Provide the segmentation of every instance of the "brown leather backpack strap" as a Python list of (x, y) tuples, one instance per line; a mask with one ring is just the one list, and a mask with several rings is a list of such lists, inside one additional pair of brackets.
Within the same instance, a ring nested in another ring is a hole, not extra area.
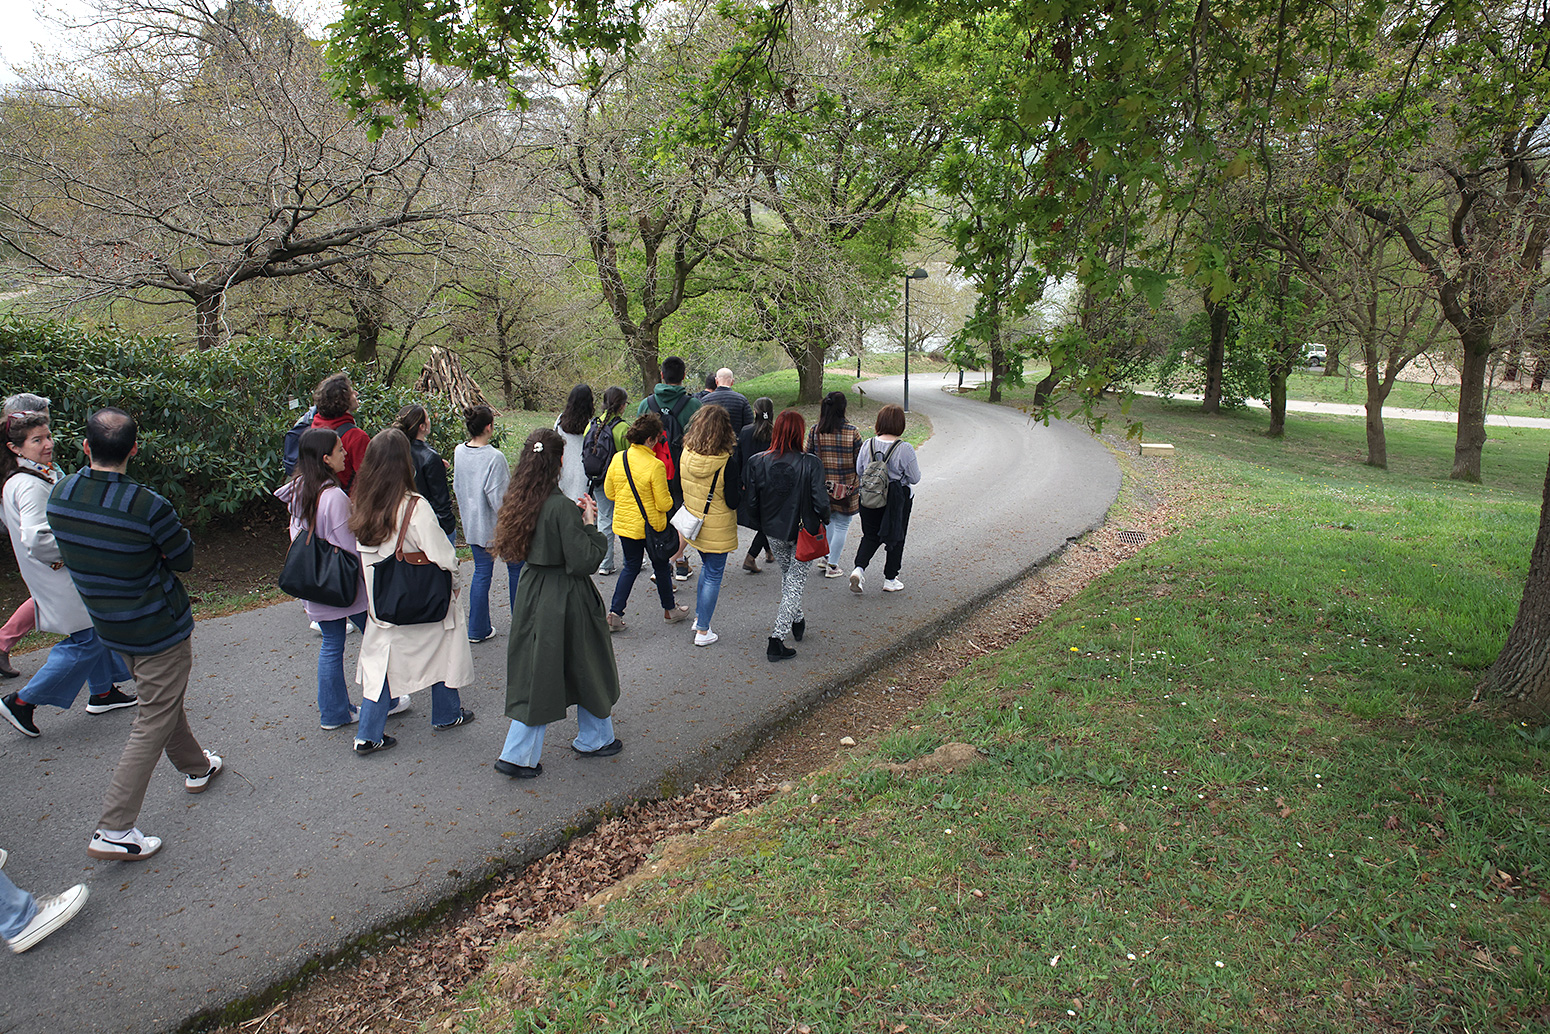
[(411, 494), (403, 518), (396, 543), (395, 556), (401, 561), (405, 559), (405, 552), (403, 546), (404, 539), (410, 524), (410, 521), (415, 504), (418, 500), (418, 496)]

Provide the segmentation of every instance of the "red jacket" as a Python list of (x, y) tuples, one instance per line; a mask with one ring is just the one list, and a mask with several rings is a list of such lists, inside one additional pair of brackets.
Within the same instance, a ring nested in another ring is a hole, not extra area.
[[(341, 485), (347, 493), (352, 489), (354, 476), (360, 465), (371, 439), (367, 433), (357, 427), (352, 427), (342, 433), (346, 456), (346, 466), (339, 474)], [(355, 423), (353, 414), (348, 413), (336, 418), (325, 418), (319, 414), (314, 417), (312, 427), (326, 428), (337, 432), (342, 425)]]

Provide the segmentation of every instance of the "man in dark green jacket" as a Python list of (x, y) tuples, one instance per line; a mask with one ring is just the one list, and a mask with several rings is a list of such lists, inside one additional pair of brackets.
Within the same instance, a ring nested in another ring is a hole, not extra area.
[[(637, 409), (637, 416), (653, 411), (660, 416), (673, 462), (669, 466), (669, 489), (675, 504), (682, 504), (682, 487), (677, 468), (682, 454), (684, 432), (701, 403), (686, 391), (683, 385), (686, 369), (684, 359), (670, 355), (661, 364), (662, 381), (657, 384), (652, 394), (643, 399)], [(675, 569), (675, 581), (685, 581), (692, 574), (687, 558), (680, 556)]]

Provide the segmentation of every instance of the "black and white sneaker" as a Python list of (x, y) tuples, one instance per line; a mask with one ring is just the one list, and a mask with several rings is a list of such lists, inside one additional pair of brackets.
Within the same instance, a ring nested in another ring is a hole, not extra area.
[(21, 701), (14, 691), (0, 699), (0, 715), (25, 736), (36, 738), (41, 734), (33, 719), (35, 706)]
[(109, 834), (100, 828), (94, 832), (88, 847), (89, 856), (97, 859), (134, 861), (149, 858), (162, 847), (162, 840), (157, 837), (144, 835), (135, 827), (122, 834)]
[(362, 756), (389, 749), (396, 746), (397, 741), (395, 737), (384, 735), (380, 741), (366, 741), (357, 739), (354, 743), (354, 749), (357, 754)]
[(205, 757), (209, 763), (209, 768), (202, 776), (185, 775), (185, 787), (188, 793), (201, 793), (208, 787), (212, 779), (222, 771), (223, 765), (221, 757), (208, 750), (204, 750)]
[(452, 721), (447, 723), (433, 725), (433, 729), (439, 731), (447, 730), (470, 723), (475, 720), (474, 712), (465, 708), (461, 708), (458, 717)]
[(123, 708), (135, 706), (139, 703), (137, 697), (125, 694), (115, 685), (107, 692), (90, 696), (85, 710), (91, 714), (101, 714)]

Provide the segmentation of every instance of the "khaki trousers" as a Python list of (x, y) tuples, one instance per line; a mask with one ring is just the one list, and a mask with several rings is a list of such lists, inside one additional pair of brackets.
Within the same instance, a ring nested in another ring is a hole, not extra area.
[(127, 655), (135, 681), (139, 699), (133, 725), (105, 798), (99, 828), (116, 831), (130, 829), (136, 825), (150, 779), (163, 752), (176, 768), (185, 775), (204, 775), (210, 765), (191, 731), (183, 708), (192, 662), (191, 637), (159, 653), (150, 655)]

